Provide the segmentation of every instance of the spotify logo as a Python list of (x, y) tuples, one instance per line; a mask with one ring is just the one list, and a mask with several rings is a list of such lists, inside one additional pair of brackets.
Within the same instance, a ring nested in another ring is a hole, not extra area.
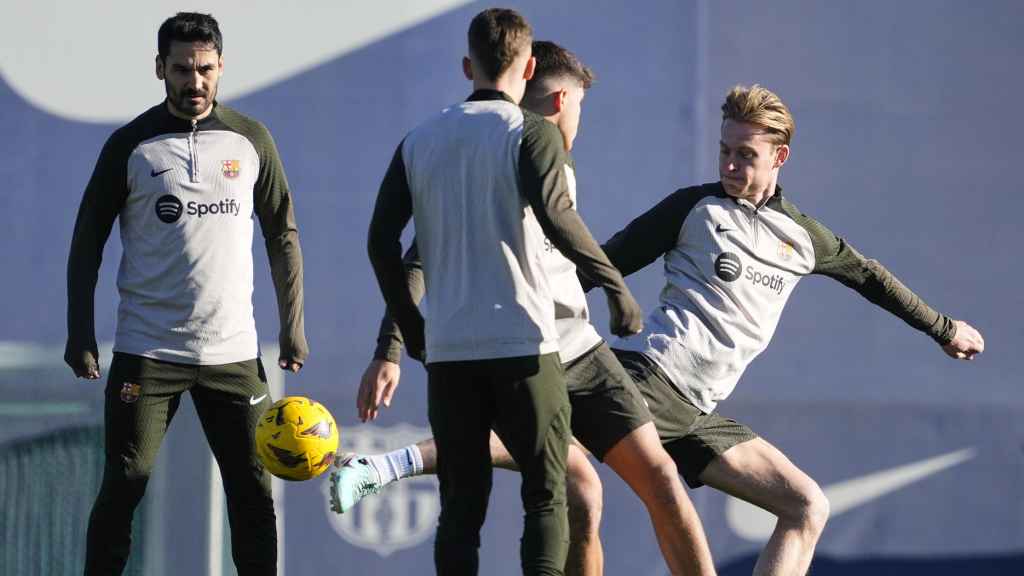
[(736, 254), (729, 252), (724, 252), (717, 257), (714, 265), (716, 275), (722, 280), (728, 282), (732, 282), (739, 278), (741, 273), (742, 264), (739, 258)]
[(178, 198), (172, 195), (164, 195), (159, 198), (155, 205), (156, 216), (162, 221), (169, 224), (175, 222), (181, 217), (183, 210), (183, 204)]

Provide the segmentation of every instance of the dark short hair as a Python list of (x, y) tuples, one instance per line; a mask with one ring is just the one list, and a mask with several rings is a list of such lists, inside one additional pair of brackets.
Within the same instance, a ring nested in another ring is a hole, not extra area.
[(535, 71), (532, 79), (528, 81), (526, 89), (527, 95), (533, 98), (545, 96), (545, 94), (538, 93), (544, 89), (545, 80), (551, 79), (570, 78), (579, 82), (585, 89), (589, 89), (595, 78), (593, 71), (587, 66), (582, 63), (574, 53), (551, 41), (534, 41), (532, 45), (532, 54), (536, 61)]
[(217, 22), (211, 15), (198, 13), (180, 12), (164, 21), (158, 32), (158, 53), (161, 59), (166, 59), (172, 41), (189, 42), (189, 43), (198, 42), (212, 44), (215, 48), (218, 55), (222, 55), (223, 45), (222, 36)]
[(491, 8), (479, 13), (473, 18), (468, 31), (468, 41), (470, 54), (490, 80), (494, 80), (507, 70), (515, 59), (523, 50), (528, 49), (532, 40), (532, 29), (526, 20), (513, 9)]

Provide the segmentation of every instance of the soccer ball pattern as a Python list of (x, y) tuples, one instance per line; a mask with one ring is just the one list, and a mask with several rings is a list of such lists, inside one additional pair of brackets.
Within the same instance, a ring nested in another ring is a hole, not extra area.
[(292, 396), (280, 399), (264, 412), (256, 427), (255, 435), (257, 455), (267, 470), (274, 475), (286, 480), (297, 481), (308, 480), (326, 471), (333, 462), (339, 443), (339, 435), (335, 421), (329, 411), (321, 404), (305, 397)]

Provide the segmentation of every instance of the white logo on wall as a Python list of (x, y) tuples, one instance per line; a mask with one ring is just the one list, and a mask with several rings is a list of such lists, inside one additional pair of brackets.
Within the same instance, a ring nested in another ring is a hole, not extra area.
[[(157, 50), (157, 31), (161, 23), (176, 12), (165, 2), (119, 2), (113, 16), (110, 10), (97, 10), (93, 2), (19, 2), (4, 6), (6, 21), (19, 24), (4, 27), (4, 34), (0, 34), (0, 80), (38, 109), (77, 121), (108, 122), (128, 120), (164, 98), (164, 85), (154, 77), (154, 60)], [(217, 16), (224, 39), (225, 75), (220, 84), (220, 101), (238, 99), (268, 87), (469, 3), (469, 0), (395, 0), (379, 3), (314, 0), (304, 3), (304, 10), (252, 10), (248, 3), (237, 0), (211, 0), (203, 3), (200, 11)], [(128, 71), (116, 90), (76, 90), (93, 82), (90, 73), (96, 61), (110, 54), (124, 55), (120, 62)], [(278, 42), (266, 42), (268, 35), (277, 38)]]
[[(878, 471), (824, 486), (822, 490), (830, 503), (830, 519), (854, 509), (863, 506), (914, 483), (976, 457), (976, 449), (971, 447), (903, 465)], [(770, 513), (749, 503), (728, 496), (725, 511), (727, 521), (734, 533), (747, 540), (767, 542), (775, 528), (776, 517)]]
[[(325, 510), (331, 525), (341, 538), (355, 546), (372, 550), (385, 557), (399, 550), (414, 547), (433, 537), (440, 509), (436, 477), (432, 475), (407, 478), (388, 486), (379, 494), (366, 497), (354, 508), (341, 516), (329, 510), (328, 482), (326, 473), (324, 488)], [(387, 452), (430, 437), (430, 428), (401, 424), (390, 428), (363, 424), (358, 426), (347, 427), (342, 435), (342, 450), (362, 454)]]

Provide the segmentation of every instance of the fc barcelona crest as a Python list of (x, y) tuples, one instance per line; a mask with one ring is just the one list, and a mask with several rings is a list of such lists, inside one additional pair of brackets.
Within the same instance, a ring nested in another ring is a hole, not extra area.
[(240, 162), (237, 160), (224, 160), (222, 163), (222, 172), (225, 177), (231, 179), (235, 178), (239, 175), (240, 171)]
[(124, 382), (120, 392), (120, 399), (125, 403), (135, 403), (139, 398), (141, 394), (141, 385), (136, 383)]
[(794, 253), (794, 247), (789, 243), (785, 241), (780, 240), (778, 248), (778, 255), (781, 259), (785, 261), (789, 261), (792, 257)]

